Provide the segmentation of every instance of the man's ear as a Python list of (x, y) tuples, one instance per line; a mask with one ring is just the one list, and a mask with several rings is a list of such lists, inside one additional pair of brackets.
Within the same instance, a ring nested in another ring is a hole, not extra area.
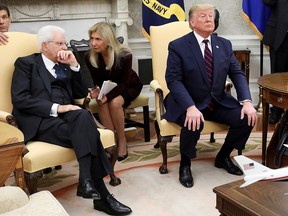
[(47, 49), (48, 43), (47, 42), (43, 42), (41, 46), (42, 50), (42, 52), (45, 51), (47, 51), (48, 47)]
[(214, 31), (218, 28), (219, 24), (220, 14), (218, 10), (216, 8), (215, 10), (215, 16), (214, 20), (215, 26)]

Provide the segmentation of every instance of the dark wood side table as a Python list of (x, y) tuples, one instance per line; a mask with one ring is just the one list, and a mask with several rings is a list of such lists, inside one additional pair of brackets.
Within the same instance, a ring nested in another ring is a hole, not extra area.
[(216, 193), (216, 208), (218, 209), (222, 216), (282, 216), (287, 215), (288, 211), (288, 194), (288, 183), (284, 181), (266, 181), (258, 182), (243, 188), (238, 187), (245, 181), (239, 180), (234, 182), (213, 188), (213, 192)]
[(266, 156), (267, 138), (268, 124), (269, 104), (271, 104), (280, 108), (287, 109), (288, 109), (288, 72), (284, 72), (286, 73), (275, 73), (262, 76), (258, 79), (258, 82), (260, 90), (260, 96), (262, 103), (263, 114), (262, 117), (263, 121), (262, 128), (262, 164), (266, 164)]
[(20, 187), (26, 192), (26, 184), (25, 184), (23, 167), (22, 158), (22, 154), (24, 147), (24, 137), (21, 131), (17, 128), (13, 126), (8, 124), (9, 123), (0, 122), (0, 135), (1, 133), (0, 140), (0, 186), (2, 186), (5, 182), (11, 173), (14, 172), (15, 177), (16, 185)]
[(244, 50), (240, 49), (242, 50), (233, 50), (234, 54), (240, 65), (242, 70), (243, 70), (247, 78), (248, 84), (249, 82), (250, 65), (250, 55), (251, 51), (248, 49), (242, 49)]

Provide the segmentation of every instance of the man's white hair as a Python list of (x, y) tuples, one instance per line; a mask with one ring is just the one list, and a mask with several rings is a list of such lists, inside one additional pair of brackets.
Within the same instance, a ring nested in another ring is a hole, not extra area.
[(38, 47), (41, 53), (42, 51), (42, 44), (43, 42), (47, 42), (51, 41), (54, 36), (55, 33), (60, 33), (64, 35), (65, 35), (65, 30), (63, 28), (56, 26), (51, 25), (47, 25), (43, 27), (38, 31), (37, 38)]

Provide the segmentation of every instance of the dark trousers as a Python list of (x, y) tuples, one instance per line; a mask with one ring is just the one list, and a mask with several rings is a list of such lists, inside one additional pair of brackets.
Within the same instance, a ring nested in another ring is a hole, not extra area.
[(276, 50), (272, 47), (270, 47), (270, 57), (271, 69), (271, 73), (288, 72), (288, 34), (286, 34), (286, 36), (280, 47)]
[[(246, 115), (241, 121), (240, 116), (242, 107), (240, 105), (236, 108), (227, 108), (217, 104), (213, 111), (207, 108), (201, 111), (205, 120), (208, 120), (223, 124), (230, 126), (226, 137), (224, 142), (223, 147), (226, 145), (234, 148), (240, 150), (244, 149), (247, 141), (253, 128), (252, 126), (248, 126), (248, 120)], [(194, 131), (190, 130), (189, 131), (187, 127), (183, 127), (185, 122), (186, 114), (185, 112), (177, 121), (177, 124), (182, 127), (180, 134), (180, 153), (187, 155), (191, 159), (196, 158), (196, 145), (200, 137), (201, 132), (205, 123), (201, 122), (201, 126), (199, 130)]]
[[(271, 69), (271, 73), (288, 72), (288, 33), (287, 33), (280, 47), (276, 50), (272, 47), (270, 47), (270, 57)], [(283, 113), (284, 109), (273, 106), (271, 109), (272, 112)]]
[(105, 152), (102, 144), (100, 138), (100, 134), (92, 117), (88, 110), (82, 109), (61, 114), (57, 117), (52, 117), (43, 119), (41, 123), (36, 137), (32, 138), (35, 140), (47, 142), (55, 144), (61, 146), (69, 148), (74, 148), (76, 156), (78, 160), (83, 157), (89, 155), (93, 158), (91, 161), (96, 164), (92, 164), (92, 176), (96, 178), (102, 178), (107, 175), (113, 172), (111, 164)]

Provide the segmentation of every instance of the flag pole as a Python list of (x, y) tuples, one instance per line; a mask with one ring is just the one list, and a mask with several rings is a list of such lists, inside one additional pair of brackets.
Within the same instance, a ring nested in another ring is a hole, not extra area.
[[(263, 64), (264, 48), (262, 40), (260, 40), (260, 77), (263, 76)], [(259, 90), (259, 99), (258, 103), (255, 108), (257, 111), (262, 113), (262, 107), (261, 109), (262, 105), (261, 97), (261, 93)]]
[(260, 40), (260, 76), (263, 76), (263, 52), (264, 48), (262, 40)]

